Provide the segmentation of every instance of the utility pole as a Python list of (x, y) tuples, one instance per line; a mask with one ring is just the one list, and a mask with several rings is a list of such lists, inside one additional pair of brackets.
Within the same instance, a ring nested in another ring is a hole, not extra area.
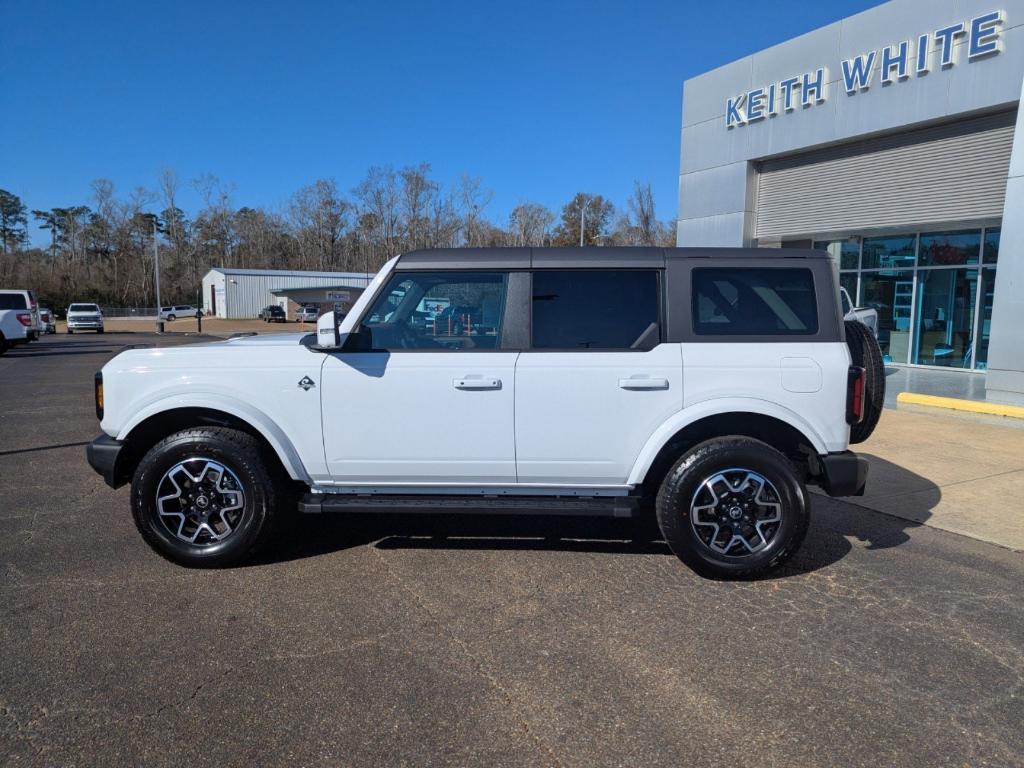
[(580, 235), (580, 247), (584, 247), (585, 214), (588, 202), (586, 196), (581, 196), (581, 212)]
[(156, 332), (163, 333), (163, 325), (160, 316), (161, 307), (159, 255), (157, 239), (157, 220), (155, 215), (153, 221), (154, 256), (155, 290), (157, 307)]

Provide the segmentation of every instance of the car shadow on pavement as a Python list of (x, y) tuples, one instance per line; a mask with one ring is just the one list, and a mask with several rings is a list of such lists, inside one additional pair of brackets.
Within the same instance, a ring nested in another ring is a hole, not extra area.
[[(623, 555), (672, 555), (651, 516), (625, 520), (594, 517), (472, 516), (441, 514), (294, 516), (278, 540), (253, 565), (268, 564), (312, 557), (370, 544), (382, 550), (443, 550), (577, 552)], [(853, 549), (852, 541), (860, 541), (868, 551), (895, 548), (909, 541), (908, 531), (926, 521), (941, 498), (941, 490), (931, 481), (883, 459), (870, 455), (869, 495), (835, 500), (813, 492), (809, 533), (800, 551), (786, 566), (756, 578), (779, 579), (814, 572), (840, 561)]]

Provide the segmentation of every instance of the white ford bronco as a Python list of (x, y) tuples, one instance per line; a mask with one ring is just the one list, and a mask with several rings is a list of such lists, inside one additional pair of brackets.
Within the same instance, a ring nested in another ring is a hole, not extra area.
[(344, 319), (323, 315), (314, 334), (251, 336), (198, 345), (122, 351), (96, 375), (96, 405), (103, 433), (87, 447), (88, 460), (113, 488), (131, 482), (131, 509), (142, 536), (161, 555), (187, 566), (222, 566), (241, 562), (266, 545), (290, 513), (439, 511), (491, 514), (655, 515), (666, 542), (678, 556), (702, 573), (740, 577), (780, 565), (800, 546), (808, 527), (809, 483), (834, 496), (863, 494), (868, 465), (848, 445), (866, 439), (878, 421), (884, 395), (884, 370), (875, 337), (863, 324), (843, 321), (835, 266), (827, 254), (813, 251), (628, 248), (419, 250), (388, 261)]

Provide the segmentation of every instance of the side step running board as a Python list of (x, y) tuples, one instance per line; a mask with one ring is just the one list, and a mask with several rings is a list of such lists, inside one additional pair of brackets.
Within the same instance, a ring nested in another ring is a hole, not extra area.
[(298, 511), (309, 514), (328, 513), (348, 513), (413, 514), (418, 513), (500, 515), (568, 515), (625, 518), (637, 516), (638, 499), (634, 497), (552, 497), (507, 496), (499, 497), (474, 496), (315, 494), (309, 493), (300, 498)]

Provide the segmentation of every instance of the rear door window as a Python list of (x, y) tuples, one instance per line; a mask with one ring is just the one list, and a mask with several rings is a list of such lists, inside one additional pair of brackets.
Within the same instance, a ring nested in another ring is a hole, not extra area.
[(693, 299), (692, 304), (694, 332), (699, 335), (753, 336), (772, 335), (815, 335), (818, 331), (818, 314), (812, 270), (800, 268), (702, 268), (693, 270)]
[(539, 270), (533, 273), (532, 320), (532, 348), (539, 349), (580, 350), (644, 350), (654, 348), (661, 340), (659, 279), (657, 270), (577, 270)]
[(21, 309), (27, 309), (28, 307), (25, 296), (19, 293), (14, 293), (4, 294), (0, 293), (0, 309), (4, 310)]

